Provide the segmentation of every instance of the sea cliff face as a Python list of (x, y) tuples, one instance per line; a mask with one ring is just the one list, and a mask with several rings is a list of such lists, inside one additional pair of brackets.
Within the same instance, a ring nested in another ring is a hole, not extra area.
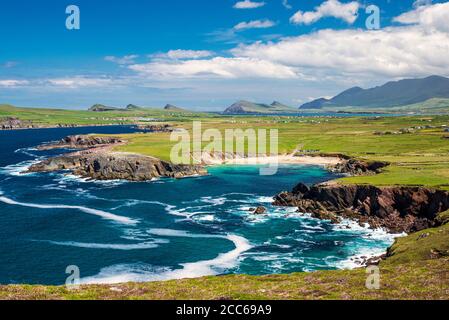
[(355, 219), (362, 223), (366, 223), (375, 228), (383, 227), (394, 233), (404, 232), (409, 233), (437, 226), (439, 222), (436, 218), (439, 213), (449, 209), (449, 193), (445, 191), (419, 187), (378, 187), (367, 185), (349, 185), (325, 184), (309, 187), (303, 184), (299, 184), (290, 192), (282, 192), (275, 197), (274, 205), (283, 206), (296, 206), (300, 212), (310, 213), (317, 218), (330, 220), (336, 223), (343, 218)]
[(121, 179), (131, 181), (146, 181), (161, 177), (180, 178), (207, 174), (207, 172), (202, 166), (188, 165), (175, 165), (169, 162), (152, 157), (135, 154), (116, 152), (112, 151), (112, 147), (126, 142), (118, 138), (112, 137), (100, 137), (85, 135), (78, 136), (69, 136), (57, 142), (40, 146), (39, 149), (44, 150), (63, 148), (82, 149), (87, 149), (81, 151), (47, 159), (31, 166), (27, 172), (49, 172), (67, 170), (78, 176), (98, 180), (112, 180)]
[(101, 137), (86, 135), (76, 135), (72, 136), (68, 136), (59, 141), (46, 144), (44, 144), (38, 147), (39, 150), (46, 150), (67, 148), (68, 149), (78, 149), (97, 148), (103, 146), (114, 145), (124, 143), (125, 141), (119, 138), (113, 137)]
[(110, 180), (121, 179), (131, 181), (146, 181), (161, 177), (180, 178), (207, 174), (206, 170), (201, 166), (179, 165), (175, 165), (159, 159), (140, 155), (109, 152), (98, 152), (94, 153), (84, 153), (72, 154), (51, 158), (34, 165), (29, 168), (29, 172), (49, 172), (65, 170), (70, 170), (74, 175), (97, 180)]

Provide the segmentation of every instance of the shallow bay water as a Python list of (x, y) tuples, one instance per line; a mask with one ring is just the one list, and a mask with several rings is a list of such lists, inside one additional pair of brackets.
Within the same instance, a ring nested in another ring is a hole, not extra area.
[[(97, 133), (123, 133), (134, 132), (131, 126), (0, 131), (0, 283), (64, 284), (66, 266), (78, 265), (83, 283), (108, 283), (128, 281), (148, 281), (233, 273), (258, 274), (284, 273), (355, 267), (351, 257), (382, 253), (393, 242), (393, 237), (380, 230), (371, 230), (350, 222), (335, 225), (314, 219), (306, 214), (296, 212), (295, 208), (280, 208), (271, 206), (272, 196), (281, 191), (290, 189), (298, 182), (313, 184), (331, 179), (335, 177), (320, 166), (293, 165), (281, 166), (275, 176), (260, 176), (258, 166), (221, 166), (208, 168), (209, 176), (177, 180), (169, 179), (140, 183), (120, 181), (94, 182), (80, 179), (65, 172), (55, 173), (21, 174), (32, 162), (63, 152), (59, 150), (37, 151), (34, 147), (41, 143), (60, 139), (70, 134)], [(268, 209), (267, 215), (255, 216), (248, 210), (261, 205)]]

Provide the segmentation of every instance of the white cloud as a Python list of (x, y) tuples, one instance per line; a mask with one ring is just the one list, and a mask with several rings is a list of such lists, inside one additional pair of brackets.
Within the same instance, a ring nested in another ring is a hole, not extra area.
[(119, 64), (119, 65), (123, 65), (134, 64), (136, 59), (140, 56), (136, 55), (127, 55), (122, 57), (111, 56), (107, 56), (104, 58), (106, 62), (107, 61)]
[(448, 21), (449, 13), (449, 2), (444, 3), (440, 3), (432, 5), (422, 6), (417, 7), (416, 9), (405, 13), (395, 18), (394, 21), (399, 23), (406, 24), (418, 24), (422, 27), (426, 28), (428, 31), (437, 30), (445, 32), (449, 32), (449, 25)]
[(290, 22), (294, 24), (304, 24), (308, 25), (316, 22), (321, 19), (325, 17), (332, 17), (343, 20), (350, 24), (352, 24), (356, 21), (358, 12), (361, 5), (356, 1), (348, 3), (342, 3), (337, 0), (327, 0), (319, 6), (315, 8), (315, 11), (310, 11), (306, 12), (300, 11), (296, 12), (290, 19)]
[(171, 50), (165, 53), (159, 54), (154, 55), (149, 57), (162, 58), (164, 58), (177, 60), (188, 59), (197, 59), (210, 57), (216, 54), (212, 51), (204, 50), (184, 50), (178, 49), (176, 50)]
[(446, 55), (449, 50), (449, 34), (441, 32), (428, 32), (419, 26), (386, 28), (378, 31), (360, 30), (324, 30), (314, 33), (297, 37), (285, 38), (276, 43), (263, 43), (259, 42), (251, 45), (240, 46), (231, 51), (235, 56), (266, 60), (278, 64), (297, 68), (303, 72), (308, 71), (311, 75), (319, 74), (320, 70), (329, 75), (336, 74), (356, 74), (374, 77), (378, 75), (393, 77), (436, 74), (449, 74), (449, 60)]
[(240, 1), (234, 4), (233, 8), (238, 9), (253, 9), (261, 7), (265, 5), (265, 2), (259, 2), (248, 0), (243, 0), (245, 1)]
[[(446, 55), (449, 50), (449, 34), (444, 28), (443, 19), (449, 15), (449, 3), (436, 5), (431, 5), (414, 10), (417, 14), (413, 25), (393, 26), (379, 30), (354, 29), (336, 30), (328, 29), (294, 37), (282, 38), (277, 41), (257, 42), (250, 44), (242, 44), (230, 50), (232, 57), (217, 57), (200, 59), (174, 60), (154, 60), (149, 63), (129, 65), (130, 69), (135, 71), (141, 76), (150, 76), (156, 79), (192, 78), (205, 79), (218, 78), (229, 79), (263, 78), (284, 79), (299, 79), (303, 81), (318, 81), (322, 79), (341, 82), (345, 79), (380, 79), (423, 76), (432, 74), (449, 75), (449, 60)], [(241, 24), (243, 29), (251, 23)]]
[[(203, 56), (194, 50), (172, 50), (160, 56), (154, 55), (149, 63), (137, 63), (125, 65), (131, 71), (122, 76), (99, 76), (91, 77), (84, 75), (38, 80), (0, 80), (0, 90), (9, 92), (13, 88), (30, 88), (29, 95), (50, 92), (49, 99), (59, 94), (65, 99), (70, 96), (70, 105), (75, 101), (82, 101), (83, 93), (92, 100), (97, 100), (99, 92), (104, 99), (116, 99), (124, 104), (139, 98), (148, 103), (162, 104), (173, 99), (195, 106), (210, 106), (212, 100), (216, 100), (213, 105), (221, 109), (235, 98), (252, 98), (262, 101), (275, 99), (293, 103), (312, 97), (333, 95), (351, 86), (371, 86), (380, 84), (392, 79), (427, 76), (433, 74), (449, 76), (449, 31), (444, 23), (449, 15), (449, 4), (436, 4), (417, 8), (408, 13), (407, 24), (391, 26), (380, 30), (372, 30), (348, 28), (344, 30), (323, 30), (304, 35), (239, 45), (233, 49), (225, 56)], [(176, 94), (169, 90), (155, 92), (147, 88), (177, 88)], [(229, 28), (237, 35), (243, 34)], [(403, 21), (404, 15), (396, 21)]]
[(416, 8), (422, 6), (424, 6), (431, 5), (433, 1), (431, 0), (417, 0), (413, 3), (413, 7)]
[(194, 60), (170, 62), (158, 61), (145, 64), (138, 64), (129, 66), (129, 68), (143, 75), (155, 76), (165, 78), (183, 78), (200, 77), (209, 78), (213, 77), (224, 78), (276, 78), (280, 79), (293, 78), (297, 77), (297, 74), (293, 68), (268, 61), (252, 58), (240, 58), (236, 57), (230, 58), (220, 57), (216, 57), (208, 60)]
[(26, 80), (14, 80), (8, 79), (6, 80), (0, 80), (0, 87), (13, 88), (24, 86), (26, 86), (30, 82)]
[(73, 89), (85, 87), (104, 87), (108, 86), (113, 85), (115, 81), (110, 78), (93, 78), (81, 76), (73, 76), (75, 77), (55, 78), (51, 79), (47, 79), (42, 83), (45, 85)]
[(25, 87), (32, 88), (41, 88), (45, 87), (50, 88), (64, 88), (68, 89), (87, 88), (109, 87), (121, 85), (128, 83), (129, 79), (116, 78), (108, 77), (91, 77), (80, 75), (70, 76), (72, 77), (50, 78), (41, 78), (26, 80), (0, 80), (0, 87), (13, 88), (21, 88)]
[(287, 9), (292, 9), (292, 7), (288, 2), (288, 0), (282, 0), (282, 2), (283, 6)]
[(275, 26), (275, 22), (267, 19), (265, 20), (255, 20), (247, 22), (242, 22), (238, 24), (233, 27), (234, 30), (239, 31), (250, 29), (270, 28), (271, 27)]

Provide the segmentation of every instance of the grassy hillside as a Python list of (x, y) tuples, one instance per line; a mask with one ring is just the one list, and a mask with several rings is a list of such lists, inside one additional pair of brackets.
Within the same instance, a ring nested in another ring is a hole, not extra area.
[[(389, 253), (390, 257), (382, 264), (387, 265), (404, 264), (422, 260), (430, 260), (444, 257), (449, 259), (449, 211), (440, 214), (439, 217), (446, 224), (440, 227), (424, 230), (410, 235), (406, 237), (397, 239), (394, 245), (390, 248)], [(449, 268), (446, 268), (449, 276)]]

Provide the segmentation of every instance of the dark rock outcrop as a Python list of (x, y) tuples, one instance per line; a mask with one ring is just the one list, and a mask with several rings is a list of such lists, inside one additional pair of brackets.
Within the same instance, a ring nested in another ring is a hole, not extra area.
[(158, 132), (169, 133), (174, 131), (176, 129), (171, 126), (172, 125), (166, 124), (149, 124), (145, 125), (138, 125), (138, 129), (157, 133)]
[(39, 150), (46, 150), (67, 148), (68, 149), (81, 149), (96, 148), (98, 147), (123, 143), (124, 141), (119, 138), (115, 137), (109, 137), (107, 136), (103, 137), (87, 135), (75, 135), (73, 136), (68, 136), (57, 142), (53, 143), (45, 144), (38, 147)]
[(33, 125), (31, 121), (24, 121), (17, 118), (12, 117), (8, 117), (6, 118), (0, 119), (0, 128), (3, 130), (12, 130), (16, 129), (33, 128)]
[(190, 165), (175, 165), (156, 158), (134, 154), (130, 154), (106, 152), (82, 152), (51, 158), (34, 165), (29, 168), (28, 172), (49, 172), (65, 170), (70, 170), (74, 175), (97, 180), (110, 180), (121, 179), (131, 181), (146, 181), (161, 177), (180, 178), (199, 175), (204, 175), (207, 173), (203, 167)]
[(256, 209), (252, 210), (253, 212), (253, 214), (257, 215), (261, 215), (266, 213), (267, 209), (265, 207), (261, 206), (257, 207)]
[(436, 218), (439, 213), (449, 209), (449, 192), (419, 187), (378, 187), (367, 185), (348, 185), (326, 184), (309, 187), (300, 183), (292, 192), (283, 192), (276, 196), (274, 205), (283, 206), (296, 206), (300, 212), (311, 213), (313, 217), (339, 222), (341, 217), (355, 219), (362, 223), (366, 223), (375, 228), (382, 227), (394, 233), (401, 232), (409, 233), (440, 225)]
[(369, 162), (360, 160), (352, 159), (348, 160), (340, 163), (332, 167), (327, 168), (332, 172), (337, 173), (348, 174), (353, 176), (364, 175), (372, 175), (380, 173), (382, 169), (388, 166), (389, 164), (388, 162), (374, 161)]

